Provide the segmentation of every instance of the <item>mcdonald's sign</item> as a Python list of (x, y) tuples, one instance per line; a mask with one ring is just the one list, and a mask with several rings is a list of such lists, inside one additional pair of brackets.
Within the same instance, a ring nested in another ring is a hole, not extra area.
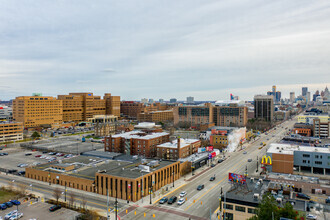
[(261, 164), (268, 165), (272, 165), (272, 161), (270, 156), (266, 156), (265, 154), (262, 158)]

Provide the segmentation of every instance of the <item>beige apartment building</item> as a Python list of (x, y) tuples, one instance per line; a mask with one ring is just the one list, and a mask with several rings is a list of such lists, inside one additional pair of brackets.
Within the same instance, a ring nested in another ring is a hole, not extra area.
[(88, 122), (90, 122), (94, 125), (95, 131), (95, 135), (101, 137), (107, 136), (113, 134), (115, 134), (117, 125), (118, 117), (119, 116), (109, 115), (97, 115), (92, 118), (90, 118), (89, 117)]
[(172, 109), (170, 110), (157, 111), (141, 113), (138, 116), (138, 121), (143, 122), (158, 122), (173, 121), (173, 111)]
[(62, 100), (58, 100), (54, 97), (38, 96), (23, 96), (17, 97), (13, 101), (13, 119), (17, 122), (22, 122), (24, 127), (28, 128), (33, 127), (39, 127), (45, 125), (61, 124), (63, 122), (62, 117)]
[(0, 122), (0, 143), (3, 142), (15, 141), (19, 140), (23, 140), (23, 123), (21, 122)]

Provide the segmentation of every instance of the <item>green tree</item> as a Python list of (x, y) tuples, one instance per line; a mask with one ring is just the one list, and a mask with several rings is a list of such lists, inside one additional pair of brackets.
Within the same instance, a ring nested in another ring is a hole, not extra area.
[(262, 199), (257, 209), (256, 210), (256, 215), (248, 219), (251, 220), (266, 220), (270, 219), (279, 220), (281, 216), (287, 218), (292, 219), (296, 219), (298, 216), (297, 212), (293, 209), (293, 207), (290, 203), (286, 203), (283, 208), (278, 207), (278, 205), (274, 197), (273, 197), (269, 192), (264, 194)]
[(31, 135), (32, 136), (30, 137), (35, 139), (40, 137), (40, 135), (37, 131), (33, 131), (35, 132)]

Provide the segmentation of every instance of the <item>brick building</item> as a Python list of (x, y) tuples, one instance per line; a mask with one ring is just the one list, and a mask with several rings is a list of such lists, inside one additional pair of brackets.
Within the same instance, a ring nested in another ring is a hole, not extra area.
[(105, 114), (111, 115), (120, 116), (120, 96), (113, 96), (109, 93), (104, 94), (104, 99), (101, 99), (101, 96), (94, 96), (93, 93), (69, 93), (69, 95), (58, 95), (58, 99), (63, 101), (63, 121), (73, 121), (78, 122), (85, 121), (89, 118), (91, 118), (95, 115), (107, 115)]
[(174, 124), (187, 123), (198, 128), (203, 127), (207, 127), (207, 125), (214, 123), (215, 126), (229, 126), (242, 127), (246, 126), (248, 118), (248, 108), (244, 106), (241, 101), (232, 100), (227, 102), (221, 101), (216, 102), (214, 106), (210, 103), (207, 103), (203, 106), (178, 106), (174, 107)]
[(106, 137), (105, 138), (105, 146), (104, 150), (111, 152), (124, 153), (130, 155), (142, 155), (148, 158), (155, 157), (156, 155), (156, 146), (169, 141), (169, 133), (164, 132), (148, 133), (137, 130), (127, 132)]
[(109, 160), (94, 157), (80, 156), (74, 158), (66, 159), (59, 163), (57, 161), (46, 164), (26, 168), (26, 172), (25, 176), (32, 179), (77, 189), (89, 192), (97, 193), (102, 195), (106, 195), (109, 190), (109, 196), (131, 201), (135, 202), (145, 196), (148, 196), (150, 191), (152, 193), (180, 178), (180, 162), (166, 161), (165, 160), (159, 161), (146, 160), (133, 162)]
[(3, 142), (15, 141), (19, 140), (23, 140), (23, 123), (21, 122), (0, 122), (0, 143)]
[(178, 160), (178, 159), (187, 157), (193, 154), (198, 152), (198, 148), (201, 147), (201, 141), (197, 139), (184, 139), (178, 138), (178, 139), (171, 142), (167, 142), (159, 145), (157, 145), (157, 157), (160, 158), (174, 160)]
[[(138, 119), (140, 113), (147, 113), (151, 112), (160, 111), (170, 110), (172, 107), (164, 103), (159, 103), (145, 104), (140, 102), (130, 101), (122, 101), (121, 104), (121, 110), (120, 110), (123, 117), (130, 119), (134, 119), (134, 120)], [(162, 117), (167, 116), (165, 111)]]
[(118, 117), (119, 116), (109, 115), (96, 115), (92, 118), (89, 118), (87, 121), (92, 123), (94, 127), (95, 132), (95, 136), (103, 137), (106, 136), (113, 134), (115, 134), (117, 125)]
[(173, 121), (173, 111), (172, 109), (170, 110), (156, 111), (140, 113), (138, 115), (138, 121), (143, 122), (160, 122)]
[(34, 96), (26, 96), (16, 97), (13, 101), (13, 119), (17, 122), (22, 122), (24, 127), (28, 128), (33, 127), (39, 127), (43, 125), (47, 125), (62, 124), (63, 120), (62, 119), (62, 100), (58, 100), (53, 97), (49, 97), (36, 95)]

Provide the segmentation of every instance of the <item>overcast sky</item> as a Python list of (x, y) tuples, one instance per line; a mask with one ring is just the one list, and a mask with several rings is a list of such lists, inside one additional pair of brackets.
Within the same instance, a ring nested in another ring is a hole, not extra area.
[(330, 1), (306, 0), (199, 0), (124, 0), (120, 1), (100, 0), (47, 0), (24, 1), (20, 0), (0, 0), (0, 99), (5, 100), (35, 92), (53, 96), (75, 92), (92, 92), (99, 95), (110, 92), (114, 95), (120, 95), (123, 100), (138, 100), (142, 98), (167, 99), (174, 97), (182, 100), (189, 96), (194, 96), (196, 100), (209, 100), (228, 99), (230, 92), (244, 100), (252, 100), (254, 94), (266, 93), (274, 84), (282, 92), (282, 96), (288, 97), (291, 90), (301, 95), (301, 86), (308, 86), (312, 92), (330, 85)]

